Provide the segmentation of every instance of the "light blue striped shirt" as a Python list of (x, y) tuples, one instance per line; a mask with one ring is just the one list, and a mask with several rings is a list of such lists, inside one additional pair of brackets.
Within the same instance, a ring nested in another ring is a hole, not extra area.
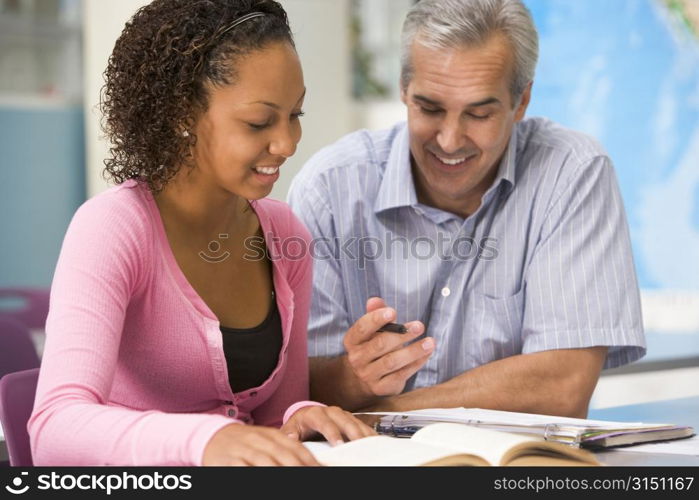
[(481, 207), (466, 219), (418, 202), (410, 166), (408, 130), (404, 122), (382, 132), (357, 131), (316, 153), (292, 182), (288, 202), (314, 235), (314, 290), (309, 323), (309, 356), (331, 356), (343, 353), (342, 335), (364, 313), (367, 298), (378, 295), (397, 310), (399, 323), (420, 319), (436, 342), (436, 352), (406, 386), (406, 390), (438, 384), (474, 367), (512, 355), (555, 349), (609, 345), (605, 369), (636, 360), (646, 354), (640, 300), (625, 214), (612, 163), (600, 145), (588, 136), (564, 128), (542, 118), (529, 118), (516, 125), (494, 182), (483, 197)]

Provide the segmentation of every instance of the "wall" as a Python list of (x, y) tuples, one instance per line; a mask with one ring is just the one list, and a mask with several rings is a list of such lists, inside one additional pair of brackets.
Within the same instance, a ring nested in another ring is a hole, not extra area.
[(3, 236), (0, 248), (0, 286), (29, 286), (44, 287), (50, 284), (63, 237), (72, 215), (84, 198), (83, 156), (83, 121), (80, 106), (17, 103), (13, 105), (0, 104), (0, 213), (0, 232)]
[[(0, 235), (0, 287), (46, 287), (50, 284), (64, 233), (75, 210), (84, 199), (84, 131), (80, 100), (81, 90), (80, 79), (81, 69), (80, 0), (44, 0), (40, 2), (0, 2), (0, 153)], [(5, 308), (5, 302), (0, 300), (0, 309)]]
[(100, 114), (97, 108), (100, 90), (104, 82), (102, 75), (116, 40), (123, 29), (126, 21), (142, 6), (149, 2), (142, 0), (123, 0), (117, 1), (83, 0), (84, 76), (84, 94), (86, 157), (86, 172), (87, 196), (91, 197), (107, 188), (109, 184), (102, 178), (103, 162), (107, 155), (108, 149), (107, 142), (101, 137)]

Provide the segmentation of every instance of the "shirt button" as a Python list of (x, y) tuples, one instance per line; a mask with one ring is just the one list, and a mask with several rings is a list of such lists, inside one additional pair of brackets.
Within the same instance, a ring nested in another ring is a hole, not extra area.
[(447, 287), (443, 287), (441, 291), (441, 295), (444, 297), (448, 297), (449, 296), (451, 292), (449, 288)]
[(234, 418), (236, 417), (238, 413), (237, 409), (229, 409), (228, 412), (228, 416)]

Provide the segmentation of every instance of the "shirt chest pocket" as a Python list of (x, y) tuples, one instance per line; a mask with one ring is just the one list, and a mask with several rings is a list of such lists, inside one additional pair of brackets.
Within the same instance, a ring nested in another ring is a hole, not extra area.
[(476, 365), (484, 364), (499, 359), (521, 353), (522, 347), (522, 338), (521, 334), (523, 313), (524, 291), (523, 289), (513, 295), (502, 298), (497, 298), (475, 293), (471, 294), (467, 299), (465, 332), (467, 336), (468, 352)]

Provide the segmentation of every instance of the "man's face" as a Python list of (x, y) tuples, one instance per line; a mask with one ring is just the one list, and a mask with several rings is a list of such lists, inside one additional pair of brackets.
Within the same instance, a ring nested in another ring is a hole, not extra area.
[(529, 86), (514, 107), (510, 91), (512, 60), (511, 52), (507, 39), (496, 34), (481, 46), (447, 49), (431, 49), (414, 42), (411, 52), (413, 71), (412, 79), (402, 93), (402, 100), (407, 106), (413, 174), (419, 201), (466, 217), (477, 209), (483, 194), (493, 182), (499, 162), (507, 146), (514, 123), (522, 119), (529, 101), (531, 87)]

